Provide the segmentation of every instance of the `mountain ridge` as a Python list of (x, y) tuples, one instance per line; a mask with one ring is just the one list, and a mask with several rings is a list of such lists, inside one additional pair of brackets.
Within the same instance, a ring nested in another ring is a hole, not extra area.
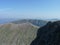
[(30, 44), (32, 41), (32, 39), (33, 41), (36, 36), (36, 34), (38, 27), (37, 27), (30, 23), (26, 23), (18, 24), (9, 23), (7, 24), (2, 24), (0, 27), (0, 45), (30, 45)]
[(32, 25), (40, 26), (44, 26), (48, 21), (41, 20), (33, 19), (24, 19), (20, 20), (14, 21), (12, 23), (18, 24), (23, 23), (24, 23), (28, 22), (34, 24)]

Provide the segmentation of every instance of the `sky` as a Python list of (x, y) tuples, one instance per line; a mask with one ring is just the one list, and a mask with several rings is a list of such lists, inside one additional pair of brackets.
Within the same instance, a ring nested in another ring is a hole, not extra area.
[(39, 18), (44, 19), (49, 19), (56, 18), (60, 19), (60, 0), (0, 0), (0, 18), (18, 18), (23, 19), (27, 18), (36, 19), (41, 19)]

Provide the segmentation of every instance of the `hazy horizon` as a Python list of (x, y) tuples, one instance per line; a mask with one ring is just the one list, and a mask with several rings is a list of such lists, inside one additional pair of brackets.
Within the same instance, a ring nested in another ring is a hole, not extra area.
[(1, 0), (0, 3), (0, 18), (13, 18), (26, 19), (31, 19), (29, 18), (34, 19), (55, 19), (53, 18), (58, 19), (60, 19), (60, 1), (58, 0)]

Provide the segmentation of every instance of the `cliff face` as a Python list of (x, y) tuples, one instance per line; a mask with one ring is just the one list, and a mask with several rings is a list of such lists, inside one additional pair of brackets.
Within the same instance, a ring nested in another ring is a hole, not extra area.
[(60, 45), (60, 21), (55, 21), (57, 22), (49, 22), (44, 26), (38, 29), (37, 36), (35, 40), (33, 41), (32, 41), (31, 45)]

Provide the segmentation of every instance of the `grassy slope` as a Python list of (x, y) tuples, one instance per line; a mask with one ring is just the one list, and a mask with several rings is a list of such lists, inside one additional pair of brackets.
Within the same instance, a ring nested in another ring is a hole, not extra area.
[(36, 36), (37, 31), (38, 27), (32, 25), (28, 23), (29, 24), (25, 23), (27, 24), (7, 24), (0, 26), (0, 45), (30, 45), (30, 44), (32, 41), (32, 39), (33, 41)]

